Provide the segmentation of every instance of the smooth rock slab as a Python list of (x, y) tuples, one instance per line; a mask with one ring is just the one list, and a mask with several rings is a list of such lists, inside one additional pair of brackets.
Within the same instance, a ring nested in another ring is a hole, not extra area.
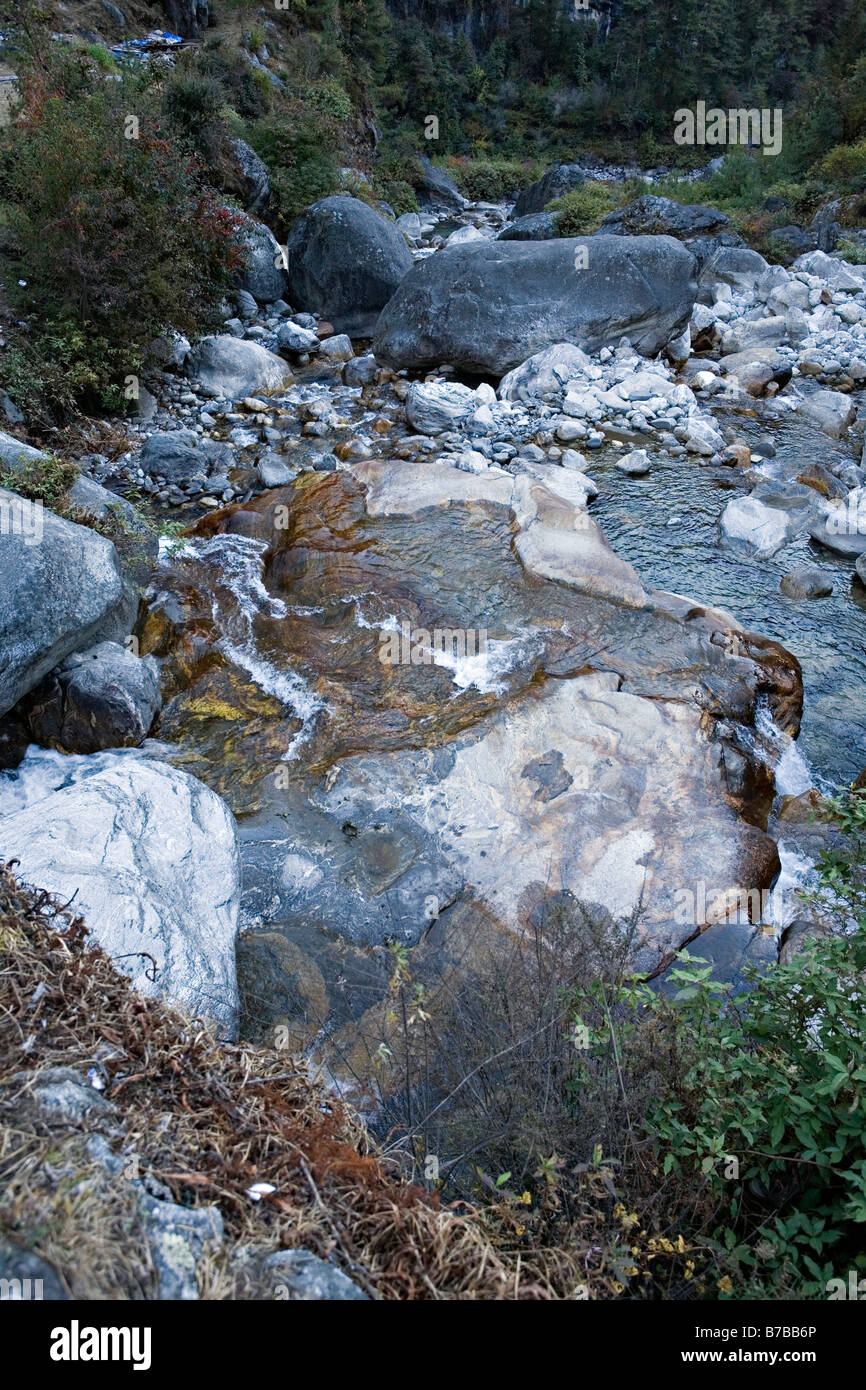
[[(224, 1037), (235, 1035), (238, 1007), (234, 946), (240, 897), (240, 863), (233, 818), (222, 800), (196, 779), (164, 763), (136, 755), (113, 752), (79, 758), (29, 757), (18, 771), (36, 784), (39, 767), (54, 772), (57, 789), (39, 795), (22, 809), (0, 817), (0, 855), (20, 860), (19, 876), (73, 904), (84, 917), (94, 939), (145, 994), (160, 995), (194, 1015), (212, 1021)], [(15, 798), (16, 782), (0, 783), (0, 811)]]
[[(633, 958), (636, 969), (653, 969), (678, 936), (688, 938), (688, 927), (674, 927), (677, 889), (704, 881), (727, 887), (763, 882), (776, 857), (773, 843), (756, 828), (741, 824), (719, 794), (718, 752), (699, 735), (700, 711), (674, 702), (653, 702), (619, 690), (616, 675), (600, 674), (552, 683), (539, 695), (528, 695), (455, 741), (441, 770), (431, 752), (344, 760), (331, 788), (315, 796), (321, 807), (340, 820), (397, 807), (433, 832), (472, 888), (501, 922), (518, 925), (530, 894), (548, 884), (584, 903), (602, 904), (613, 916), (628, 917), (641, 897), (649, 907), (640, 923)], [(555, 767), (555, 782), (545, 773)]]

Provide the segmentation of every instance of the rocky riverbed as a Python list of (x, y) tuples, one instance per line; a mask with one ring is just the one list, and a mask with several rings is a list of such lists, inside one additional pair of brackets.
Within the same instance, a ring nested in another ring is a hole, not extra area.
[[(156, 343), (126, 454), (83, 458), (78, 496), (89, 511), (128, 506), (123, 545), (60, 517), (45, 519), (63, 573), (21, 527), (5, 527), (0, 563), (10, 580), (0, 600), (6, 764), (0, 783), (0, 849), (38, 883), (78, 902), (136, 979), (258, 1042), (282, 1033), (328, 1065), (339, 1084), (365, 1095), (378, 1049), (395, 1043), (387, 1009), (395, 945), (431, 994), (454, 971), (469, 979), (515, 937), (564, 912), (579, 940), (589, 918), (630, 923), (633, 967), (659, 979), (687, 941), (730, 977), (748, 960), (773, 962), (818, 845), (802, 831), (811, 789), (854, 777), (866, 763), (863, 687), (866, 560), (866, 271), (818, 250), (773, 267), (698, 210), (650, 198), (592, 238), (523, 237), (512, 205), (470, 204), (442, 189), (426, 213), (393, 221), (349, 197), (324, 199), (294, 227), (285, 268), (266, 228), (251, 224), (249, 269), (224, 309), (223, 331), (194, 347), (177, 335)], [(0, 437), (7, 477), (27, 451), (9, 435)], [(181, 523), (157, 547), (146, 518)], [(14, 616), (28, 593), (28, 632)], [(4, 516), (25, 505), (4, 492)]]

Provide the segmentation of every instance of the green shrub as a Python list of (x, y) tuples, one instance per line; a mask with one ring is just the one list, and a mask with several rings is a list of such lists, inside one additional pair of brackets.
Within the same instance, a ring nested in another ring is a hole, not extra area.
[(461, 160), (439, 161), (442, 168), (452, 178), (463, 195), (472, 201), (502, 201), (514, 196), (520, 189), (528, 186), (539, 176), (540, 166), (524, 160), (483, 157)]
[[(599, 1045), (619, 1057), (624, 1087), (634, 1091), (637, 1074), (632, 1065), (650, 1037), (657, 1059), (640, 1128), (655, 1152), (658, 1173), (676, 1179), (683, 1205), (708, 1214), (698, 1231), (720, 1292), (745, 1297), (825, 1297), (827, 1281), (866, 1268), (866, 1154), (863, 1147), (866, 1061), (866, 795), (853, 791), (827, 804), (828, 811), (847, 838), (843, 848), (821, 855), (821, 887), (812, 897), (823, 923), (787, 964), (774, 968), (746, 968), (747, 987), (739, 993), (712, 978), (711, 967), (683, 953), (665, 983), (677, 990), (670, 999), (646, 987), (618, 987), (615, 1009), (625, 1009), (612, 1026), (598, 1031)], [(601, 985), (574, 1005), (587, 1014), (586, 998), (606, 992)]]
[(300, 95), (305, 106), (322, 113), (340, 122), (346, 122), (351, 118), (353, 111), (352, 101), (340, 84), (334, 78), (327, 78), (305, 88)]
[(410, 184), (399, 180), (393, 180), (377, 186), (377, 191), (382, 199), (390, 205), (398, 217), (411, 212), (418, 212), (419, 206), (416, 193)]
[[(105, 392), (121, 390), (125, 377), (136, 372), (144, 346), (169, 326), (192, 334), (216, 324), (216, 305), (241, 254), (237, 241), (237, 218), (205, 189), (193, 161), (161, 134), (149, 81), (126, 72), (120, 81), (89, 80), (81, 70), (81, 54), (53, 52), (49, 64), (21, 73), (22, 119), (2, 131), (7, 226), (13, 242), (17, 306), (28, 318), (31, 333), (21, 352), (44, 367), (53, 396), (106, 400)], [(57, 381), (51, 354), (64, 364), (67, 384)]]
[(841, 182), (855, 184), (859, 187), (866, 183), (866, 139), (852, 145), (837, 145), (827, 153), (814, 169), (814, 174), (833, 183)]
[(122, 342), (112, 342), (72, 320), (46, 322), (35, 335), (15, 334), (0, 358), (0, 384), (15, 401), (31, 427), (45, 429), (70, 418), (78, 409), (117, 412), (125, 411), (124, 381), (129, 374), (137, 375), (141, 366), (141, 351)]
[(272, 193), (270, 219), (278, 236), (284, 236), (299, 213), (312, 203), (336, 191), (339, 185), (339, 129), (334, 121), (323, 113), (315, 113), (296, 107), (287, 114), (266, 117), (247, 128), (246, 139), (268, 166)]
[(861, 265), (866, 264), (866, 246), (842, 238), (837, 245), (836, 250), (845, 260), (852, 264), (857, 264)]
[(187, 72), (211, 78), (220, 84), (225, 99), (244, 119), (253, 120), (263, 116), (271, 109), (274, 89), (265, 74), (251, 65), (242, 53), (221, 38), (207, 40), (202, 50), (181, 55), (176, 72)]
[(64, 461), (48, 453), (43, 460), (23, 460), (12, 467), (0, 472), (0, 485), (26, 498), (41, 502), (49, 508), (55, 508), (62, 500), (79, 475), (79, 468), (73, 463)]
[(224, 90), (216, 78), (182, 69), (173, 71), (165, 85), (162, 96), (162, 108), (168, 128), (178, 139), (212, 163), (216, 160), (223, 128)]
[(547, 210), (557, 213), (557, 229), (560, 236), (579, 236), (589, 234), (596, 231), (607, 214), (628, 201), (623, 192), (623, 185), (606, 182), (587, 181), (577, 188), (548, 204)]

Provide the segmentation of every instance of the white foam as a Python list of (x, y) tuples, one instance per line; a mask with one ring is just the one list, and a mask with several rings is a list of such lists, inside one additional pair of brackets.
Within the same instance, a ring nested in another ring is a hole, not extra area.
[(439, 649), (428, 649), (435, 665), (451, 670), (453, 683), (461, 691), (474, 687), (482, 694), (501, 694), (507, 689), (507, 676), (514, 668), (520, 655), (527, 653), (527, 644), (523, 636), (512, 639), (503, 640), (487, 639), (486, 650), (461, 655)]
[(811, 889), (818, 886), (818, 876), (813, 863), (800, 852), (787, 847), (781, 840), (778, 845), (781, 870), (778, 879), (772, 890), (766, 916), (767, 923), (772, 924), (777, 940), (786, 927), (803, 914), (803, 904), (798, 895), (798, 890)]
[[(808, 763), (794, 740), (776, 725), (766, 703), (760, 702), (755, 717), (755, 728), (771, 747), (776, 755), (774, 760), (764, 759), (773, 765), (776, 789), (779, 795), (799, 796), (815, 786), (815, 777)], [(761, 746), (757, 743), (756, 750), (762, 757)]]
[[(277, 699), (302, 721), (302, 728), (294, 737), (283, 759), (288, 761), (296, 757), (301, 746), (313, 735), (316, 719), (330, 708), (300, 674), (291, 668), (281, 668), (259, 651), (254, 634), (254, 620), (263, 613), (272, 618), (286, 617), (288, 611), (285, 603), (268, 592), (263, 579), (263, 557), (268, 548), (265, 542), (249, 537), (222, 534), (211, 538), (189, 540), (180, 552), (175, 550), (167, 554), (165, 563), (176, 563), (178, 559), (195, 561), (202, 566), (213, 566), (215, 573), (212, 585), (212, 613), (215, 629), (222, 634), (215, 643), (215, 649), (247, 673), (261, 690)], [(296, 611), (303, 616), (322, 610), (301, 608)], [(224, 589), (234, 598), (234, 605), (226, 602)]]

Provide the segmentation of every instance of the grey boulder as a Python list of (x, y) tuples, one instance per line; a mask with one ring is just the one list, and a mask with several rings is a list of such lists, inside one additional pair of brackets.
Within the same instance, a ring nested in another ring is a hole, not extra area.
[(229, 335), (215, 335), (204, 339), (192, 350), (187, 362), (187, 374), (214, 396), (235, 399), (277, 391), (293, 378), (290, 368), (282, 358), (256, 343), (248, 340), (240, 340)]
[(469, 373), (502, 376), (534, 354), (555, 343), (570, 342), (591, 353), (626, 336), (643, 355), (654, 356), (685, 327), (691, 313), (696, 291), (694, 258), (679, 242), (667, 237), (628, 238), (597, 236), (537, 242), (485, 242), (455, 248), (419, 263), (405, 279), (380, 316), (372, 346), (377, 359), (396, 367), (422, 370), (446, 362)]
[(420, 157), (421, 172), (414, 182), (421, 204), (430, 208), (443, 208), (447, 210), (462, 210), (466, 204), (466, 200), (460, 193), (455, 183), (442, 171), (432, 164), (428, 157)]
[(501, 241), (520, 240), (538, 241), (551, 239), (557, 236), (555, 213), (540, 212), (516, 219), (500, 232), (497, 239)]
[(666, 235), (682, 240), (692, 237), (714, 236), (730, 227), (729, 218), (719, 210), (699, 205), (684, 205), (668, 198), (647, 194), (624, 207), (608, 214), (602, 221), (600, 232), (627, 236)]
[[(74, 905), (85, 919), (94, 939), (145, 995), (160, 995), (197, 1017), (211, 1021), (225, 1037), (235, 1036), (238, 1014), (235, 943), (241, 886), (240, 863), (233, 817), (219, 796), (188, 774), (130, 749), (59, 760), (56, 754), (31, 754), (20, 767), (20, 786), (14, 781), (0, 790), (0, 805), (21, 806), (0, 819), (0, 856), (20, 860), (20, 877)], [(46, 793), (46, 781), (56, 788)]]
[(563, 393), (572, 379), (581, 376), (590, 365), (590, 359), (581, 349), (568, 342), (555, 344), (534, 355), (503, 377), (499, 384), (498, 394), (501, 399), (515, 401)]
[(290, 320), (280, 326), (277, 335), (277, 340), (280, 350), (295, 353), (307, 353), (315, 351), (319, 345), (319, 339), (315, 331), (305, 328)]
[(237, 288), (250, 293), (257, 302), (269, 303), (284, 297), (287, 283), (282, 249), (268, 226), (249, 216), (243, 218), (240, 240), (245, 261), (244, 267), (235, 277)]
[(267, 166), (250, 146), (240, 138), (232, 137), (228, 142), (233, 164), (233, 185), (242, 197), (245, 208), (250, 212), (261, 212), (265, 210), (270, 198), (270, 184)]
[(143, 742), (161, 705), (158, 662), (152, 657), (140, 658), (128, 649), (114, 642), (102, 642), (87, 651), (70, 655), (51, 673), (34, 693), (28, 711), (28, 724), (35, 740), (43, 746), (57, 747), (71, 753), (90, 753), (113, 747), (137, 746)]
[(779, 587), (782, 594), (793, 599), (815, 599), (831, 595), (833, 591), (832, 582), (817, 568), (800, 564), (786, 573), (780, 581)]
[(289, 1301), (366, 1301), (369, 1297), (352, 1280), (334, 1265), (303, 1248), (276, 1252), (266, 1257), (262, 1263), (262, 1271), (272, 1278), (274, 1286), (274, 1297)]
[(460, 428), (478, 406), (478, 400), (470, 388), (459, 383), (439, 382), (414, 382), (410, 388), (405, 405), (407, 419), (414, 429), (422, 433), (433, 435), (442, 431)]
[(232, 468), (234, 460), (231, 448), (216, 441), (202, 439), (195, 431), (181, 430), (151, 435), (145, 442), (140, 458), (141, 467), (151, 475), (163, 477), (169, 482), (177, 484), (192, 481), (204, 481), (211, 472)]
[(294, 222), (287, 242), (289, 297), (293, 305), (319, 314), (332, 324), (337, 334), (363, 335), (371, 333), (379, 313), (411, 269), (413, 260), (404, 236), (393, 224), (361, 200), (345, 196), (332, 196), (312, 205)]
[(123, 577), (119, 556), (112, 542), (88, 528), (71, 523), (13, 493), (0, 489), (0, 624), (0, 714), (4, 714), (65, 657), (102, 639), (122, 640), (131, 629), (137, 601)]
[(68, 1296), (54, 1267), (35, 1253), (3, 1238), (0, 1242), (0, 1301), (65, 1301)]
[(581, 165), (564, 163), (553, 167), (529, 187), (518, 194), (512, 215), (515, 220), (537, 213), (543, 212), (549, 202), (562, 196), (580, 186), (585, 181), (586, 175)]

